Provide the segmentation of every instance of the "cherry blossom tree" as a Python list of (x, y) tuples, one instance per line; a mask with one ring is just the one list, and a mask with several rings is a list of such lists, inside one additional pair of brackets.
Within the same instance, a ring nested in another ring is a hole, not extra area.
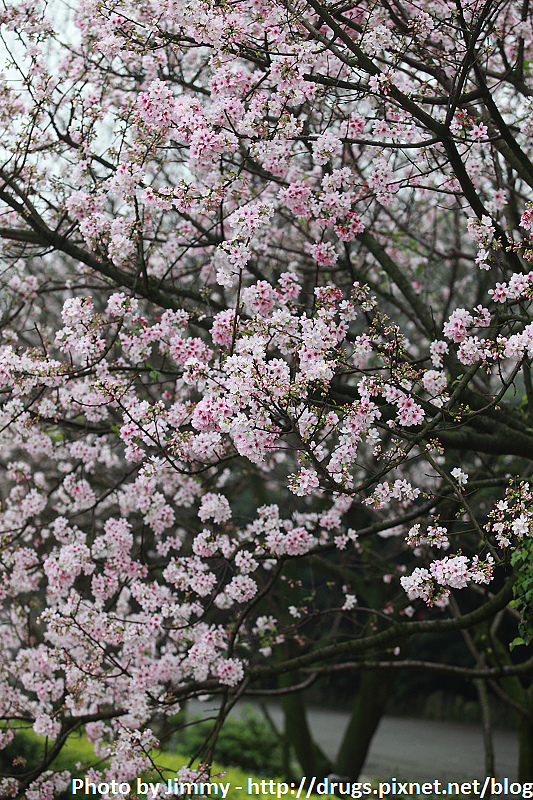
[[(151, 767), (158, 736), (171, 734), (179, 709), (189, 697), (219, 696), (221, 709), (201, 758), (209, 764), (217, 735), (232, 705), (242, 696), (283, 695), (293, 746), (304, 770), (329, 769), (307, 730), (300, 690), (327, 673), (350, 670), (364, 675), (353, 723), (362, 733), (358, 758), (345, 741), (337, 767), (358, 771), (395, 674), (405, 668), (447, 671), (493, 686), (516, 707), (521, 737), (521, 778), (533, 775), (530, 634), (533, 414), (532, 236), (533, 28), (528, 0), (324, 3), (314, 0), (147, 0), (79, 1), (74, 8), (25, 1), (6, 3), (0, 15), (5, 65), (1, 80), (0, 234), (2, 245), (0, 380), (1, 559), (0, 746), (6, 748), (24, 725), (45, 739), (44, 756), (24, 769), (3, 764), (2, 797), (54, 798), (76, 777), (54, 769), (54, 760), (69, 738), (84, 732), (105, 764), (89, 770), (91, 779), (127, 781)], [(421, 661), (410, 643), (417, 633), (466, 632), (474, 656), (471, 667)], [(497, 632), (502, 615), (521, 618), (516, 651)]]

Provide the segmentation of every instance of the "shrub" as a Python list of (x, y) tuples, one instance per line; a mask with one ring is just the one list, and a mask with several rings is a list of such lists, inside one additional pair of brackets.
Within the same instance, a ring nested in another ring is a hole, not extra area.
[[(218, 738), (215, 749), (215, 759), (225, 765), (239, 767), (245, 771), (278, 776), (283, 770), (281, 740), (269, 724), (248, 707), (241, 718), (231, 718), (227, 719)], [(212, 723), (198, 719), (196, 723), (182, 728), (172, 740), (173, 746), (181, 753), (188, 756), (196, 755), (212, 731)]]

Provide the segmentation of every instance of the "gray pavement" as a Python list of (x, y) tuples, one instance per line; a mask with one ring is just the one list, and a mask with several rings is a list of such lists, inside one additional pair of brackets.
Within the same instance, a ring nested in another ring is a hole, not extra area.
[[(372, 743), (364, 768), (364, 772), (378, 777), (396, 775), (412, 780), (437, 779), (445, 781), (485, 777), (484, 754), (482, 731), (479, 726), (447, 722), (389, 717), (384, 717), (381, 722)], [(518, 737), (511, 731), (494, 730), (493, 745), (495, 757), (495, 769), (498, 777), (516, 778), (518, 766)]]
[[(482, 731), (480, 726), (446, 722), (384, 716), (373, 739), (364, 768), (364, 775), (384, 779), (394, 776), (415, 781), (438, 779), (444, 781), (453, 781), (483, 778), (485, 774)], [(315, 739), (329, 757), (334, 759), (348, 723), (348, 713), (312, 708), (308, 713), (308, 720)], [(516, 735), (513, 731), (495, 730), (493, 736), (496, 774), (500, 778), (516, 779), (518, 762), (518, 744)], [(266, 705), (270, 716), (277, 725), (282, 725), (282, 713), (279, 705), (271, 703)], [(190, 713), (208, 714), (215, 707), (208, 702), (190, 704)], [(239, 707), (234, 713), (239, 713)]]

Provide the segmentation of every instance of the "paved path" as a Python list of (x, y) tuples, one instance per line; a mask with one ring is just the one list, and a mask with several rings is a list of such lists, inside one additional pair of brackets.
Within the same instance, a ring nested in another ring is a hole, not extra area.
[[(368, 773), (378, 775), (388, 771), (392, 774), (401, 774), (408, 778), (454, 780), (461, 778), (477, 778), (485, 776), (482, 730), (479, 726), (454, 723), (389, 717), (382, 720), (372, 744), (365, 768)], [(516, 779), (518, 763), (518, 738), (512, 731), (495, 730), (493, 737), (496, 775)]]
[[(485, 775), (482, 733), (480, 726), (455, 723), (394, 717), (383, 717), (374, 738), (364, 768), (364, 775), (385, 779), (392, 776), (401, 777), (408, 780), (429, 780), (437, 778), (442, 781), (481, 778)], [(330, 758), (335, 757), (348, 722), (347, 713), (312, 708), (308, 713), (309, 723), (316, 741)], [(494, 730), (495, 765), (497, 776), (517, 779), (518, 745), (516, 735), (511, 731)], [(276, 724), (282, 725), (282, 712), (278, 705), (268, 704), (269, 713)], [(208, 703), (190, 705), (191, 713), (206, 713), (214, 707)]]

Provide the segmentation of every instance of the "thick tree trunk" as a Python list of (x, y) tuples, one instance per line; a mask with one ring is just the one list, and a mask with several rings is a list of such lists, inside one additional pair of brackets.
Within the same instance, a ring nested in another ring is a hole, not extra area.
[(335, 768), (337, 773), (352, 780), (357, 780), (365, 762), (370, 744), (385, 709), (386, 703), (393, 689), (395, 677), (392, 671), (363, 671), (361, 678), (361, 682), (354, 710), (340, 749)]
[[(533, 781), (533, 682), (527, 689), (523, 686), (519, 676), (511, 676), (500, 679), (500, 685), (513, 703), (515, 710), (516, 727), (519, 744), (519, 755), (518, 776), (520, 781)], [(512, 662), (509, 653), (495, 637), (491, 642), (499, 658), (494, 662), (511, 666)]]
[(285, 719), (285, 737), (288, 760), (290, 750), (293, 751), (302, 769), (303, 774), (323, 778), (332, 771), (332, 764), (319, 747), (313, 740), (308, 724), (306, 712), (306, 706), (302, 694), (298, 693), (283, 696), (282, 703)]
[(519, 759), (518, 780), (522, 782), (533, 780), (533, 716), (531, 713), (527, 716), (521, 715), (518, 720), (517, 729), (519, 745)]

